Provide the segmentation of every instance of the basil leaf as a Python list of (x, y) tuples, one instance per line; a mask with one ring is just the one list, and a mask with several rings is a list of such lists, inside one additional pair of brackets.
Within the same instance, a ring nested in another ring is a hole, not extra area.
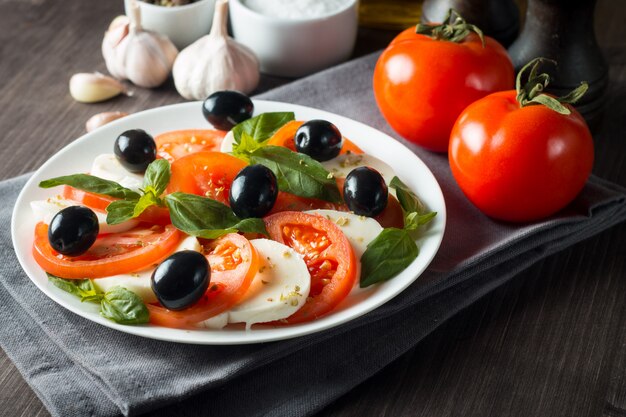
[(239, 145), (242, 135), (244, 132), (250, 136), (257, 142), (260, 143), (265, 141), (272, 137), (276, 132), (279, 129), (288, 122), (295, 120), (295, 116), (293, 112), (271, 112), (267, 113), (263, 113), (238, 124), (232, 128), (235, 143)]
[(80, 298), (82, 302), (86, 301), (95, 302), (100, 302), (101, 297), (97, 292), (91, 280), (89, 279), (65, 279), (49, 274), (47, 274), (49, 281), (54, 285), (64, 291), (74, 295)]
[(145, 194), (150, 190), (154, 193), (155, 197), (159, 197), (165, 190), (170, 181), (171, 173), (170, 163), (164, 159), (158, 159), (149, 164), (145, 172), (143, 184)]
[(264, 146), (267, 141), (261, 142), (256, 142), (247, 132), (242, 132), (239, 143), (233, 143), (233, 155), (248, 162), (249, 162), (251, 153)]
[(294, 152), (285, 147), (273, 146), (265, 146), (254, 151), (250, 156), (251, 163), (265, 165), (276, 175), (279, 189), (302, 197), (315, 198), (337, 203), (342, 201), (336, 182), (331, 174), (317, 161), (307, 155)]
[(416, 212), (411, 212), (405, 216), (404, 223), (404, 229), (410, 231), (416, 230), (417, 228), (426, 224), (430, 222), (437, 214), (437, 212), (431, 212), (421, 215)]
[(244, 232), (261, 233), (268, 236), (263, 220), (256, 218), (241, 219), (236, 216), (229, 207), (215, 200), (191, 194), (177, 192), (165, 196), (165, 203), (169, 209), (172, 223), (179, 230), (192, 235), (209, 239), (214, 239), (223, 235), (237, 231)]
[(135, 218), (142, 214), (148, 207), (161, 204), (161, 200), (157, 197), (155, 195), (151, 190), (145, 194), (141, 196), (141, 197), (135, 204), (133, 209), (132, 218)]
[(395, 189), (397, 198), (405, 212), (410, 213), (415, 212), (419, 214), (423, 214), (426, 210), (425, 206), (413, 192), (410, 188), (403, 183), (397, 176), (394, 176), (390, 182), (389, 186)]
[(119, 286), (115, 286), (105, 293), (102, 299), (100, 309), (100, 314), (104, 317), (120, 324), (141, 324), (149, 322), (149, 311), (141, 298), (133, 292)]
[(135, 208), (138, 202), (137, 200), (117, 200), (112, 202), (106, 207), (107, 215), (106, 222), (110, 225), (114, 225), (122, 223), (133, 218)]
[(406, 230), (394, 228), (386, 228), (371, 242), (367, 246), (367, 248), (361, 258), (361, 274), (360, 287), (364, 288), (376, 283), (385, 281), (393, 277), (411, 264), (418, 255), (419, 251), (417, 245)]
[(114, 198), (135, 199), (140, 198), (139, 194), (114, 182), (97, 177), (85, 174), (76, 174), (72, 175), (57, 177), (39, 182), (39, 187), (44, 188), (50, 188), (62, 185), (68, 185), (81, 190), (97, 194), (110, 196)]

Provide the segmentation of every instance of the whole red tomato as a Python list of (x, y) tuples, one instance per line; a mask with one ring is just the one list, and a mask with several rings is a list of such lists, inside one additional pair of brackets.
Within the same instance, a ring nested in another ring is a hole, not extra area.
[[(469, 33), (458, 41), (441, 40), (415, 32), (413, 27), (398, 35), (380, 56), (374, 71), (373, 84), (376, 101), (384, 117), (394, 130), (408, 140), (433, 151), (447, 152), (450, 132), (455, 121), (463, 109), (473, 102), (491, 93), (512, 88), (514, 81), (514, 69), (505, 49), (491, 37), (484, 37), (484, 46), (478, 34)], [(446, 25), (457, 29), (458, 35), (458, 26)]]
[[(555, 213), (572, 201), (582, 188), (592, 169), (594, 154), (592, 136), (582, 116), (568, 104), (561, 104), (562, 114), (540, 103), (546, 100), (546, 95), (539, 99), (525, 98), (523, 107), (517, 99), (518, 91), (507, 91), (492, 94), (472, 104), (462, 112), (452, 130), (449, 149), (449, 160), (452, 172), (459, 186), (472, 203), (488, 216), (507, 221), (522, 222), (540, 219)], [(554, 97), (547, 97), (550, 103), (558, 102)]]

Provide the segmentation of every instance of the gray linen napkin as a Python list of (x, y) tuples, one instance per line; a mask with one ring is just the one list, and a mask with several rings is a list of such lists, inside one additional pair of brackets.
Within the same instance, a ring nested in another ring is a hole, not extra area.
[[(448, 318), (538, 260), (626, 219), (626, 189), (592, 176), (578, 199), (559, 215), (542, 222), (522, 226), (496, 222), (486, 218), (470, 205), (457, 188), (451, 176), (445, 157), (411, 147), (432, 170), (442, 187), (448, 209), (448, 225), (442, 246), (431, 266), (418, 281), (389, 303), (361, 318), (325, 332), (286, 341), (246, 346), (193, 346), (148, 340), (104, 328), (75, 315), (47, 299), (22, 272), (13, 253), (9, 229), (11, 210), (16, 197), (26, 178), (22, 177), (0, 183), (0, 255), (5, 260), (0, 267), (0, 310), (3, 320), (0, 326), (0, 344), (53, 415), (66, 417), (92, 415), (97, 416), (138, 415), (144, 413), (155, 416), (286, 416), (308, 415), (320, 409), (404, 353)], [(259, 97), (313, 106), (353, 118), (393, 135), (376, 109), (370, 86), (371, 73), (377, 56), (371, 55), (269, 92)]]

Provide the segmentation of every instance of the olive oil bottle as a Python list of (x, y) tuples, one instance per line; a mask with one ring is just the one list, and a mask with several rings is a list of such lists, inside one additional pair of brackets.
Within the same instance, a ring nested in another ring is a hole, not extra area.
[(375, 28), (395, 30), (401, 30), (415, 25), (420, 21), (421, 11), (423, 0), (360, 0), (359, 11), (359, 23), (361, 26)]

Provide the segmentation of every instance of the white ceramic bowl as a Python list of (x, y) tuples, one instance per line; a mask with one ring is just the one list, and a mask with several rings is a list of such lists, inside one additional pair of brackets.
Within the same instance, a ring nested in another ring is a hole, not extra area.
[[(192, 43), (196, 40), (204, 35), (208, 34), (211, 28), (215, 2), (215, 0), (200, 0), (183, 6), (167, 7), (155, 5), (137, 0), (141, 13), (142, 26), (146, 29), (166, 35), (176, 46), (180, 50)], [(124, 0), (126, 14), (129, 15), (131, 0)]]
[(300, 77), (337, 64), (349, 58), (352, 52), (356, 39), (358, 24), (358, 0), (353, 0), (344, 8), (323, 16), (304, 19), (292, 19), (273, 17), (261, 14), (248, 8), (241, 0), (230, 0), (230, 15), (232, 28), (235, 39), (252, 49), (258, 55), (261, 65), (261, 71), (268, 74), (290, 77)]

